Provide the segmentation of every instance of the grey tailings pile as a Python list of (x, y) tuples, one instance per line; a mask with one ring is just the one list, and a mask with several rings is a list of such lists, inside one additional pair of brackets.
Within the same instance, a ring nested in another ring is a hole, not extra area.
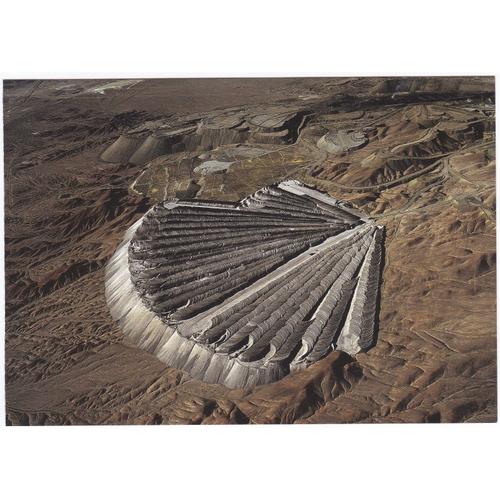
[(357, 211), (320, 192), (310, 189), (295, 181), (286, 181), (260, 190), (238, 203), (192, 202), (164, 202), (154, 207), (128, 231), (123, 242), (107, 266), (107, 298), (113, 317), (120, 322), (127, 339), (165, 362), (209, 383), (220, 383), (230, 387), (249, 387), (278, 380), (292, 370), (302, 369), (322, 358), (333, 349), (340, 349), (352, 355), (374, 344), (383, 230)]

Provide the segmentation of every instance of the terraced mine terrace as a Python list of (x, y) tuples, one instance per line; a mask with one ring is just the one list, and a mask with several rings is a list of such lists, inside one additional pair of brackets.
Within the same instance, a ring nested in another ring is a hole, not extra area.
[(493, 77), (379, 78), (4, 81), (6, 284), (6, 379), (7, 423), (17, 425), (144, 423), (337, 423), (360, 422), (483, 422), (496, 420), (496, 290), (495, 110)]

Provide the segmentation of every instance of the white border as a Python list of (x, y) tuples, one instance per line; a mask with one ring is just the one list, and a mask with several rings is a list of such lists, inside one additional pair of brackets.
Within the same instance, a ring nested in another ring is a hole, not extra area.
[[(188, 2), (107, 0), (24, 2), (3, 2), (0, 36), (0, 71), (3, 78), (121, 78), (217, 76), (350, 76), (499, 74), (499, 19), (497, 1), (360, 1), (353, 2), (256, 0), (249, 2), (192, 0)], [(494, 498), (499, 492), (496, 471), (499, 442), (499, 425), (398, 425), (186, 427), (1, 428), (0, 492), (7, 498), (151, 498), (153, 494), (176, 498), (247, 498), (278, 499), (342, 497), (379, 499)], [(3, 379), (2, 384), (0, 418), (3, 418)], [(1, 222), (3, 251), (3, 217)]]

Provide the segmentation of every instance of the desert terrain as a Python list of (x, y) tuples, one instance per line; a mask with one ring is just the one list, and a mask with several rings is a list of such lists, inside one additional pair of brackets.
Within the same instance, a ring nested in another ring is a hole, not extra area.
[[(497, 420), (496, 314), (495, 94), (493, 77), (416, 78), (357, 78), (335, 78), (4, 81), (4, 134), (6, 330), (5, 340), (7, 425), (118, 424), (379, 423), (400, 422), (492, 422)], [(201, 382), (123, 340), (123, 332), (111, 316), (105, 295), (105, 268), (129, 227), (162, 199), (237, 201), (265, 186), (292, 178), (353, 205), (386, 228), (376, 343), (370, 350), (352, 356), (336, 350), (302, 371), (291, 373), (275, 383), (239, 390)]]

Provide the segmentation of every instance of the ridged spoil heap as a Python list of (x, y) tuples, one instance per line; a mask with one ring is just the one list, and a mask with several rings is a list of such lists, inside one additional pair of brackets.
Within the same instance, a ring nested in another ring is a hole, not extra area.
[(152, 160), (161, 156), (182, 152), (211, 151), (223, 145), (248, 143), (255, 144), (291, 144), (296, 141), (300, 130), (305, 121), (306, 114), (304, 110), (279, 107), (259, 111), (224, 114), (200, 119), (194, 125), (192, 121), (188, 124), (183, 123), (171, 124), (159, 120), (155, 122), (148, 122), (124, 135), (117, 138), (101, 155), (101, 160), (112, 163), (130, 163), (136, 165), (144, 165)]
[(292, 370), (304, 368), (325, 356), (333, 349), (340, 349), (352, 355), (373, 345), (374, 341), (382, 250), (383, 230), (357, 211), (328, 196), (294, 181), (287, 181), (260, 190), (237, 204), (206, 202), (164, 202), (154, 207), (130, 229), (107, 267), (106, 292), (112, 316), (121, 322), (126, 338), (165, 362), (209, 383), (220, 383), (230, 387), (249, 387), (278, 380)]

